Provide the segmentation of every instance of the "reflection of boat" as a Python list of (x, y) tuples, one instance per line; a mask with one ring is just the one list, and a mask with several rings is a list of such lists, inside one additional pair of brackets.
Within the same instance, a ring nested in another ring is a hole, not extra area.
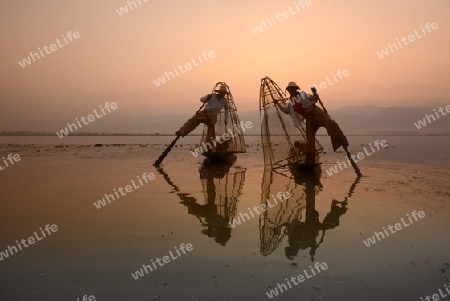
[[(275, 105), (275, 101), (282, 103), (286, 101), (287, 97), (277, 84), (268, 77), (261, 79), (260, 96), (261, 139), (263, 148), (265, 165), (269, 165), (273, 168), (281, 168), (287, 165), (298, 164), (296, 165), (304, 166), (306, 146), (306, 124), (302, 123), (297, 127), (295, 127), (292, 118), (281, 111), (277, 105)], [(315, 142), (316, 150), (316, 164), (320, 164), (320, 153), (324, 150), (316, 138)]]
[(203, 163), (199, 171), (205, 201), (202, 203), (190, 194), (182, 193), (178, 187), (173, 183), (168, 174), (161, 169), (157, 170), (162, 174), (167, 183), (173, 187), (174, 191), (181, 201), (180, 203), (186, 206), (189, 214), (196, 216), (203, 228), (201, 232), (209, 237), (213, 237), (216, 242), (224, 246), (231, 237), (231, 228), (228, 223), (236, 216), (238, 199), (241, 195), (245, 179), (245, 168), (237, 167), (232, 167), (232, 163), (224, 164), (225, 163), (213, 164)]
[[(225, 87), (227, 91), (225, 97), (228, 101), (228, 122), (225, 127), (225, 108), (222, 109), (217, 117), (217, 121), (215, 125), (215, 135), (221, 137), (221, 143), (216, 143), (215, 147), (208, 152), (204, 152), (201, 154), (213, 162), (228, 162), (234, 158), (236, 153), (245, 153), (246, 150), (242, 126), (239, 120), (236, 107), (229, 86), (223, 82), (218, 82), (213, 89), (213, 93), (218, 89)], [(212, 143), (207, 140), (207, 127), (205, 124), (200, 144), (201, 145), (207, 145)]]
[(224, 152), (206, 152), (201, 154), (206, 157), (210, 162), (215, 162), (219, 163), (224, 162), (222, 163), (232, 162), (236, 160), (236, 156), (234, 153)]
[(270, 195), (286, 191), (290, 193), (291, 197), (281, 204), (267, 210), (260, 215), (260, 240), (261, 242), (260, 253), (265, 256), (269, 255), (277, 249), (287, 235), (288, 246), (284, 249), (286, 257), (292, 260), (300, 250), (310, 249), (311, 260), (313, 260), (317, 249), (324, 239), (326, 230), (332, 229), (338, 226), (340, 217), (347, 212), (347, 200), (353, 193), (360, 178), (357, 178), (350, 188), (349, 192), (343, 201), (332, 200), (330, 211), (320, 223), (319, 214), (315, 207), (315, 198), (322, 188), (320, 181), (320, 174), (308, 173), (301, 173), (295, 168), (288, 170), (273, 169), (267, 168), (264, 173), (263, 179), (262, 190), (261, 204), (265, 204)]

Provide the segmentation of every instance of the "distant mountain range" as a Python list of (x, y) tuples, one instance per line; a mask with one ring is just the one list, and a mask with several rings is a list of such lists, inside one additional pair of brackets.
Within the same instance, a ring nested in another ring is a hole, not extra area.
[[(422, 107), (396, 107), (356, 106), (346, 107), (335, 110), (329, 112), (332, 117), (341, 127), (346, 135), (362, 135), (379, 134), (420, 135), (439, 134), (450, 135), (450, 112), (448, 117), (438, 113), (441, 118), (437, 119), (434, 109), (445, 108), (447, 104), (437, 104), (432, 106)], [(166, 134), (171, 135), (192, 115), (188, 114), (158, 115), (116, 114), (98, 120), (80, 129), (77, 133), (101, 133), (112, 134), (116, 133), (131, 134)], [(20, 132), (0, 129), (0, 134), (5, 135), (17, 134), (22, 135), (37, 133), (53, 135), (68, 123), (74, 120), (68, 120), (49, 123)], [(246, 133), (255, 135), (260, 134), (260, 113), (256, 111), (238, 113), (241, 121), (251, 121), (254, 125), (252, 129), (246, 131)], [(435, 116), (436, 122), (430, 116), (431, 123), (424, 119), (426, 114)], [(418, 129), (415, 125), (421, 119), (423, 124), (427, 124)], [(200, 134), (202, 128), (198, 128), (193, 134)], [(327, 133), (323, 129), (318, 133)]]
[[(344, 132), (350, 134), (378, 134), (382, 133), (415, 134), (450, 134), (450, 112), (448, 117), (438, 113), (440, 119), (436, 117), (434, 109), (444, 108), (444, 113), (447, 114), (445, 110), (446, 104), (438, 105), (431, 107), (383, 107), (369, 106), (347, 107), (339, 109), (330, 113), (333, 117), (341, 126)], [(433, 115), (436, 120), (434, 122), (432, 117), (427, 117), (431, 120), (430, 124), (425, 117), (427, 115)], [(419, 121), (426, 122), (419, 125), (420, 129), (415, 126)]]

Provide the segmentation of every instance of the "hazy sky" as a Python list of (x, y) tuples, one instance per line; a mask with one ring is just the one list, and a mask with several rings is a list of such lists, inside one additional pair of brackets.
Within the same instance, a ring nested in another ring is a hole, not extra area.
[[(368, 104), (385, 106), (427, 103), (448, 103), (450, 70), (450, 4), (448, 0), (411, 1), (401, 0), (360, 1), (312, 0), (310, 6), (301, 7), (299, 0), (267, 1), (173, 1), (140, 0), (142, 5), (121, 16), (115, 11), (128, 3), (123, 0), (94, 1), (90, 0), (65, 1), (57, 0), (24, 1), (2, 0), (0, 4), (0, 32), (2, 47), (0, 62), (1, 74), (0, 131), (5, 122), (28, 120), (33, 131), (33, 124), (53, 118), (67, 118), (67, 122), (86, 114), (108, 101), (116, 101), (119, 107), (116, 113), (159, 114), (194, 112), (199, 106), (199, 97), (210, 92), (216, 82), (223, 81), (229, 83), (239, 111), (258, 110), (260, 79), (267, 75), (284, 88), (289, 81), (295, 81), (303, 88), (329, 79), (335, 84), (319, 92), (328, 108)], [(79, 31), (79, 38), (23, 68), (18, 63), (40, 48), (55, 43), (70, 31)], [(414, 33), (416, 29), (421, 37), (383, 58), (376, 55), (388, 44)], [(154, 81), (180, 64), (187, 64), (193, 58), (197, 65), (157, 88)], [(251, 30), (263, 20), (270, 20), (272, 15), (277, 23), (255, 35)], [(335, 83), (332, 75), (339, 69), (348, 70), (350, 75)], [(204, 50), (213, 51), (215, 56), (200, 64), (197, 57)], [(420, 27), (428, 23), (436, 22), (439, 28), (425, 35)], [(276, 20), (276, 14), (286, 12), (283, 21)]]

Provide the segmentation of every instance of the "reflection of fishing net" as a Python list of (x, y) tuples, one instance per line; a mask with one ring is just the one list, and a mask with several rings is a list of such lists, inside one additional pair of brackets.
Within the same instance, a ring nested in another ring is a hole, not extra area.
[(228, 223), (236, 216), (238, 199), (242, 195), (242, 191), (245, 180), (245, 168), (235, 167), (230, 171), (230, 165), (224, 164), (212, 164), (210, 165), (203, 165), (200, 171), (200, 176), (206, 204), (201, 206), (207, 207), (207, 214), (201, 215), (197, 215), (202, 225), (206, 227), (202, 232), (210, 237), (215, 237), (216, 242), (225, 245), (231, 236), (231, 229)]
[[(302, 219), (302, 214), (306, 206), (305, 195), (305, 187), (301, 185), (297, 185), (289, 173), (284, 174), (269, 168), (265, 168), (263, 178), (262, 186), (261, 205), (264, 204), (267, 206), (267, 210), (260, 215), (259, 225), (260, 231), (260, 252), (263, 256), (267, 256), (277, 249), (286, 234), (287, 228), (294, 220)], [(273, 199), (277, 197), (278, 192), (290, 192), (290, 198), (276, 205)]]
[(347, 200), (352, 196), (359, 181), (359, 178), (352, 184), (349, 191), (343, 201), (332, 200), (330, 210), (326, 215), (321, 223), (319, 213), (316, 209), (316, 196), (322, 190), (322, 186), (319, 174), (303, 173), (296, 168), (290, 168), (289, 172), (284, 169), (273, 169), (266, 165), (263, 176), (261, 204), (265, 205), (272, 201), (273, 197), (277, 195), (279, 191), (283, 192), (287, 190), (292, 196), (287, 200), (275, 206), (267, 206), (267, 210), (260, 215), (259, 225), (260, 233), (260, 253), (264, 256), (270, 255), (279, 247), (287, 235), (287, 246), (283, 249), (287, 258), (292, 259), (298, 254), (299, 250), (303, 250), (310, 249), (309, 253), (312, 261), (319, 246), (323, 243), (326, 230), (333, 229), (339, 226), (341, 216), (347, 212)]
[[(289, 114), (283, 113), (278, 106), (274, 104), (274, 100), (278, 100), (280, 104), (287, 104), (287, 98), (277, 84), (268, 77), (261, 79), (260, 98), (261, 137), (264, 155), (264, 161), (266, 165), (270, 165), (274, 168), (282, 167), (294, 163), (304, 163), (306, 146), (306, 124), (303, 122), (298, 128), (294, 126), (292, 119)], [(320, 160), (319, 155), (323, 148), (317, 140), (315, 141), (316, 149), (316, 164)]]
[[(216, 136), (223, 137), (224, 134), (226, 134), (231, 138), (227, 141), (220, 140), (224, 143), (217, 143), (215, 150), (215, 152), (235, 153), (245, 153), (246, 151), (244, 137), (242, 133), (241, 125), (237, 114), (237, 110), (234, 102), (233, 97), (227, 84), (223, 82), (218, 82), (215, 86), (212, 92), (213, 93), (222, 86), (225, 86), (228, 93), (225, 97), (228, 101), (229, 112), (228, 116), (228, 123), (225, 128), (225, 108), (222, 109), (217, 117), (217, 121), (215, 125), (215, 132)], [(205, 124), (200, 144), (205, 143), (205, 145), (208, 143), (212, 144), (212, 142), (207, 140), (207, 127)]]
[[(242, 195), (242, 191), (245, 180), (245, 173), (246, 169), (241, 167), (233, 167), (233, 169), (225, 174), (220, 175), (220, 171), (216, 170), (221, 168), (221, 164), (211, 164), (206, 172), (201, 171), (201, 179), (205, 200), (214, 202), (217, 208), (217, 213), (227, 220), (232, 220), (236, 214), (237, 208), (238, 198)], [(215, 168), (215, 171), (210, 170)]]

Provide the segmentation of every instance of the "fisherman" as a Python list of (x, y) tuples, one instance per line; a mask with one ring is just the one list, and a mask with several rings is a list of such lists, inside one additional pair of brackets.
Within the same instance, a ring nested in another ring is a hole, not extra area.
[(331, 139), (334, 152), (342, 145), (345, 150), (348, 146), (348, 141), (337, 123), (326, 113), (322, 109), (314, 104), (320, 99), (315, 88), (312, 88), (313, 95), (307, 93), (301, 90), (299, 86), (294, 82), (290, 82), (286, 88), (290, 96), (287, 104), (280, 104), (278, 100), (274, 100), (275, 104), (279, 107), (282, 112), (290, 115), (295, 127), (300, 127), (304, 119), (306, 119), (306, 133), (307, 137), (306, 148), (306, 154), (305, 165), (314, 165), (315, 161), (315, 137), (317, 130), (321, 127), (325, 127)]
[(228, 120), (228, 114), (229, 108), (228, 103), (228, 99), (224, 96), (228, 94), (227, 89), (225, 85), (221, 85), (220, 88), (215, 90), (216, 93), (209, 94), (204, 96), (200, 98), (200, 101), (206, 104), (205, 108), (201, 111), (197, 113), (186, 122), (175, 134), (179, 136), (183, 137), (187, 135), (197, 127), (200, 123), (204, 123), (207, 127), (207, 141), (211, 141), (215, 139), (215, 129), (214, 127), (217, 121), (217, 116), (220, 112), (222, 108), (225, 108), (225, 128)]

